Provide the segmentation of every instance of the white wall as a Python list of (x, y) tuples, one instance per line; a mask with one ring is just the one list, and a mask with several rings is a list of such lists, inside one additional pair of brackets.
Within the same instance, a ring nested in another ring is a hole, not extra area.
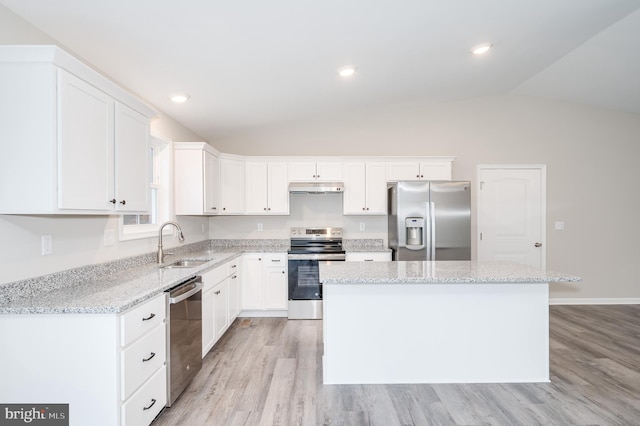
[[(476, 164), (485, 163), (542, 163), (548, 166), (547, 264), (549, 268), (583, 276), (581, 285), (552, 285), (552, 296), (572, 298), (640, 298), (637, 243), (640, 239), (640, 199), (638, 193), (640, 146), (640, 116), (526, 97), (498, 96), (430, 106), (417, 103), (378, 108), (259, 129), (212, 143), (222, 152), (251, 155), (360, 155), (364, 152), (368, 155), (455, 155), (453, 178), (475, 181)], [(50, 217), (0, 216), (0, 283), (154, 250), (154, 239), (124, 242), (108, 247), (101, 246), (104, 229), (115, 229), (116, 217)], [(211, 223), (213, 238), (286, 238), (286, 230), (304, 218), (322, 225), (325, 219), (339, 220), (333, 212), (315, 213), (303, 210), (292, 210), (292, 218), (273, 217), (217, 218), (181, 218), (188, 241), (202, 240), (201, 225)], [(0, 5), (0, 44), (48, 44), (56, 41)], [(152, 127), (167, 138), (177, 140), (203, 140), (179, 124), (163, 115)], [(367, 218), (366, 238), (379, 238), (387, 224), (378, 218)], [(54, 253), (50, 256), (40, 256), (40, 234), (54, 235)], [(342, 219), (348, 235), (357, 234), (358, 217)], [(552, 229), (555, 220), (565, 220), (566, 229), (558, 232)], [(262, 234), (255, 231), (258, 221), (265, 225)]]
[[(560, 298), (640, 298), (640, 273), (638, 268), (640, 232), (638, 184), (640, 178), (640, 115), (585, 107), (542, 99), (513, 96), (496, 96), (436, 105), (404, 104), (264, 128), (212, 143), (223, 152), (250, 155), (360, 155), (364, 152), (368, 155), (455, 155), (453, 179), (475, 181), (477, 164), (547, 164), (547, 268), (582, 276), (584, 281), (578, 285), (553, 284), (550, 296)], [(553, 226), (558, 219), (565, 222), (565, 231), (554, 231)], [(216, 234), (216, 219), (212, 219), (212, 233)], [(254, 224), (248, 221), (246, 228)]]
[[(210, 237), (217, 239), (289, 239), (289, 231), (291, 227), (343, 227), (343, 238), (364, 238), (387, 239), (387, 216), (343, 216), (342, 211), (342, 194), (324, 194), (320, 195), (306, 194), (291, 194), (290, 199), (290, 216), (228, 216), (214, 217), (210, 219)], [(360, 223), (364, 223), (365, 231), (360, 231)], [(258, 231), (258, 224), (262, 224), (263, 231)]]
[[(118, 242), (114, 245), (105, 247), (103, 243), (104, 230), (113, 230), (118, 236), (118, 216), (18, 216), (0, 215), (0, 284), (30, 277), (64, 270), (76, 267), (155, 251), (157, 247), (157, 238)], [(56, 41), (4, 7), (0, 5), (0, 44), (57, 44)], [(197, 141), (203, 139), (167, 116), (161, 115), (152, 122), (152, 133), (168, 140), (184, 140)], [(187, 244), (208, 239), (208, 218), (182, 217), (178, 219), (183, 228)], [(41, 255), (41, 235), (51, 235), (53, 239), (53, 254), (46, 256)], [(167, 237), (165, 242), (166, 249), (179, 244), (175, 238)], [(205, 225), (204, 234), (201, 225)]]

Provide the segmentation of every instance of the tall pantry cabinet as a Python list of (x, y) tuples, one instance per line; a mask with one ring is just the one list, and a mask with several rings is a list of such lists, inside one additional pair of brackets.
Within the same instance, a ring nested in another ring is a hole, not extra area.
[(145, 212), (149, 209), (148, 146), (150, 118), (155, 115), (155, 111), (95, 71), (55, 46), (0, 46), (0, 175), (0, 181), (12, 183), (0, 186), (0, 214), (106, 214), (124, 212)]

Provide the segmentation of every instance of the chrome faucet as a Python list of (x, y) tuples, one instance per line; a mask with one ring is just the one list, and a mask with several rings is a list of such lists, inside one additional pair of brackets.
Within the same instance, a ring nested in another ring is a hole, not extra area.
[(168, 225), (172, 225), (175, 226), (178, 232), (178, 239), (180, 242), (184, 241), (183, 233), (180, 226), (177, 222), (171, 221), (167, 221), (160, 226), (159, 231), (158, 237), (159, 241), (158, 243), (157, 260), (158, 265), (163, 263), (165, 254), (174, 254), (169, 252), (165, 253), (163, 249), (163, 228)]

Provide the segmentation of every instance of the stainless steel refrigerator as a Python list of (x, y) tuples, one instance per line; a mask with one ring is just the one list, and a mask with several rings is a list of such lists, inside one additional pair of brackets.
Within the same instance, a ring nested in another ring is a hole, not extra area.
[(471, 260), (471, 211), (470, 202), (471, 184), (467, 181), (402, 181), (388, 184), (388, 241), (393, 260)]

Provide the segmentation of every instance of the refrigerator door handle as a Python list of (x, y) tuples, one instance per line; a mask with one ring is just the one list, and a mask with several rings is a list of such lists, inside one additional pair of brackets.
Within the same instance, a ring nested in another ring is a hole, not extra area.
[(429, 217), (430, 221), (429, 225), (430, 231), (430, 259), (428, 260), (436, 260), (436, 256), (435, 246), (436, 240), (435, 235), (436, 231), (435, 222), (435, 202), (430, 202)]

